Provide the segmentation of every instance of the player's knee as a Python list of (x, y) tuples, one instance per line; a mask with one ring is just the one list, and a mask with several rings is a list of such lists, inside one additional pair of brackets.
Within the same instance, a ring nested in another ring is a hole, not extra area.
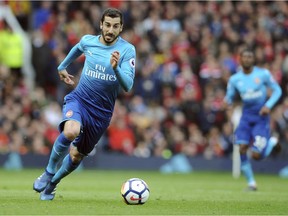
[(240, 150), (240, 154), (246, 154), (248, 149), (248, 145), (240, 145), (239, 152)]
[(63, 132), (66, 138), (72, 141), (73, 140), (79, 135), (80, 131), (80, 127), (70, 126), (71, 127), (65, 126), (64, 130)]
[(73, 164), (78, 164), (82, 161), (83, 157), (78, 155), (71, 155), (70, 154), (71, 158)]
[(67, 129), (69, 130), (64, 130), (63, 132), (65, 136), (67, 139), (72, 141), (73, 140), (79, 135), (79, 131), (78, 131), (74, 129)]
[(82, 161), (83, 157), (83, 156), (82, 154), (78, 152), (77, 148), (73, 147), (70, 149), (70, 156), (73, 164), (78, 164)]
[(66, 138), (72, 141), (73, 140), (79, 135), (80, 131), (80, 124), (77, 122), (72, 121), (68, 121), (67, 123), (66, 121), (63, 132)]
[(261, 160), (262, 158), (261, 154), (257, 152), (252, 152), (251, 157), (255, 160)]

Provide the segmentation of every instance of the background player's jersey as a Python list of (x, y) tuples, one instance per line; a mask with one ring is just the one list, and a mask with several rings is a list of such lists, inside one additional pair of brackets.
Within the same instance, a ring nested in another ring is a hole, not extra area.
[[(227, 90), (226, 94), (225, 99), (228, 104), (231, 104), (235, 95), (238, 92), (241, 98), (243, 105), (243, 114), (254, 114), (258, 115), (260, 110), (264, 105), (271, 109), (280, 98), (282, 92), (280, 87), (276, 81), (275, 81), (270, 73), (267, 69), (257, 67), (253, 67), (251, 74), (246, 74), (241, 70), (230, 78), (227, 86)], [(267, 90), (268, 88), (272, 89), (272, 94), (267, 101)]]
[(120, 36), (114, 45), (108, 46), (102, 44), (99, 39), (100, 36), (86, 35), (81, 38), (80, 42), (73, 47), (63, 62), (59, 65), (58, 69), (59, 71), (67, 68), (72, 61), (83, 53), (85, 56), (85, 62), (78, 85), (70, 95), (75, 93), (77, 100), (81, 99), (81, 104), (87, 107), (91, 108), (91, 112), (96, 112), (99, 117), (107, 120), (111, 118), (113, 112), (113, 108), (120, 89), (120, 83), (124, 89), (130, 89), (118, 79), (111, 65), (110, 60), (112, 52), (119, 51), (120, 57), (117, 70), (121, 77), (121, 79), (132, 85), (135, 74), (135, 60), (136, 54), (134, 46), (123, 39)]

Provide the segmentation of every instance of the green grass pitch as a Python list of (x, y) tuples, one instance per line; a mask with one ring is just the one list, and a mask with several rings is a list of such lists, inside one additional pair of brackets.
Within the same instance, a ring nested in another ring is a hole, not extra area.
[[(222, 172), (194, 172), (190, 174), (162, 174), (156, 171), (124, 171), (84, 170), (76, 172), (65, 178), (62, 181), (58, 186), (54, 201), (39, 201), (39, 194), (32, 190), (32, 186), (34, 179), (40, 175), (43, 170), (33, 169), (25, 169), (21, 171), (7, 171), (0, 168), (0, 215), (288, 215), (288, 179), (283, 179), (275, 175), (256, 174), (259, 190), (255, 192), (245, 192), (246, 183), (244, 178), (234, 179), (230, 173)], [(120, 192), (121, 185), (127, 178), (136, 177), (141, 178), (147, 182), (151, 191), (149, 200), (143, 205), (126, 205), (122, 199)]]

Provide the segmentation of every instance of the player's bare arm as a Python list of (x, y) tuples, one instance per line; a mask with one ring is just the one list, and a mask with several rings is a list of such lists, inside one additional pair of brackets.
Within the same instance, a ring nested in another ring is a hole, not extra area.
[(59, 74), (60, 80), (64, 81), (66, 84), (70, 85), (74, 85), (75, 83), (71, 78), (75, 77), (74, 76), (70, 74), (65, 70), (62, 70), (58, 72)]

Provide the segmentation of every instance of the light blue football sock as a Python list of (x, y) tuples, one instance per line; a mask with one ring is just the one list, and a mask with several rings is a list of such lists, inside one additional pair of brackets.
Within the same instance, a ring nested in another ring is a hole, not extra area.
[(262, 155), (263, 158), (265, 158), (269, 156), (272, 151), (274, 147), (278, 142), (278, 139), (275, 137), (270, 137), (270, 139), (268, 141), (267, 145), (264, 149)]
[(57, 172), (57, 167), (60, 161), (62, 161), (63, 157), (67, 154), (71, 141), (66, 138), (62, 132), (57, 138), (54, 143), (53, 148), (52, 148), (48, 164), (46, 168), (46, 169), (49, 173), (54, 174)]
[(251, 164), (246, 154), (242, 154), (240, 155), (241, 163), (241, 170), (245, 177), (248, 183), (248, 185), (253, 186), (251, 185), (256, 185), (256, 182), (254, 178), (254, 175)]
[(76, 164), (73, 164), (69, 153), (64, 159), (62, 164), (60, 168), (56, 173), (52, 179), (51, 182), (55, 183), (59, 183), (61, 180), (63, 178), (68, 175), (76, 169), (78, 169), (77, 168), (81, 162)]

